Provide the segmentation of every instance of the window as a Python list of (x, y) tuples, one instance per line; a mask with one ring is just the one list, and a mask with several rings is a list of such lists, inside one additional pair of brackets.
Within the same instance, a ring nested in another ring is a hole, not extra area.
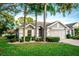
[(28, 36), (31, 36), (32, 31), (30, 30), (28, 30)]

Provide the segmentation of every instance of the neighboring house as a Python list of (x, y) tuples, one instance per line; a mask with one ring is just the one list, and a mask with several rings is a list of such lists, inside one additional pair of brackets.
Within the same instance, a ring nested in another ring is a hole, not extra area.
[[(61, 39), (65, 39), (66, 38), (66, 34), (68, 34), (68, 30), (70, 33), (70, 28), (67, 26), (58, 21), (57, 21), (50, 23), (46, 23), (47, 30), (46, 28), (47, 32), (46, 30), (47, 34), (47, 37), (60, 37)], [(31, 35), (31, 36), (35, 36), (35, 24), (34, 23), (32, 24), (26, 24), (25, 28), (26, 26), (25, 34), (26, 36)], [(44, 32), (43, 29), (44, 31), (43, 26), (43, 22), (38, 22), (37, 25), (38, 26), (37, 31), (37, 37), (40, 37), (44, 35)], [(24, 27), (23, 23), (19, 28), (19, 37), (20, 39), (23, 35), (23, 25)]]
[(77, 35), (76, 34), (75, 29), (78, 28), (79, 28), (79, 22), (74, 22), (76, 23), (66, 24), (66, 25), (71, 29), (67, 32), (73, 36)]

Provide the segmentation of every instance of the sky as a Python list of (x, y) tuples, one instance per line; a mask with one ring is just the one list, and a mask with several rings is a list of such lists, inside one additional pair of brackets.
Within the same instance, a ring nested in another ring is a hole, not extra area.
[[(65, 17), (60, 13), (56, 13), (56, 15), (55, 16), (51, 15), (49, 14), (51, 13), (47, 13), (47, 15), (46, 22), (50, 22), (50, 23), (55, 21), (59, 21), (65, 24), (74, 23), (75, 22), (79, 22), (79, 8), (77, 9), (73, 9), (71, 12), (71, 14), (68, 14), (66, 11), (66, 16)], [(23, 16), (23, 13), (22, 12), (20, 13), (15, 16), (15, 19), (19, 19), (18, 18)], [(43, 19), (43, 15), (38, 15), (38, 21), (41, 21), (42, 23)], [(35, 20), (35, 16), (33, 15), (29, 15), (26, 17), (30, 17), (29, 16), (33, 18), (33, 20)]]

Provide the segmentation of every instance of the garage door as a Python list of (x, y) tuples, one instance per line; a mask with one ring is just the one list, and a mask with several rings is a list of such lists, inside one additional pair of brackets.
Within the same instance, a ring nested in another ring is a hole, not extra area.
[(52, 30), (51, 32), (51, 36), (58, 37), (63, 38), (61, 39), (65, 38), (65, 30)]

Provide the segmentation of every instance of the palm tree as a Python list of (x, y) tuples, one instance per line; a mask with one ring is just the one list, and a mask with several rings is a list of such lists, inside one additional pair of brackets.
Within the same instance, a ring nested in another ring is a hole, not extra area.
[(44, 43), (46, 40), (46, 6), (47, 6), (45, 2), (44, 7), (44, 26), (43, 24), (44, 32)]
[(43, 9), (42, 4), (38, 3), (40, 4), (35, 3), (37, 4), (33, 3), (35, 4), (30, 4), (30, 12), (34, 14), (35, 16), (35, 40), (37, 40), (37, 18), (39, 14), (40, 16), (43, 12)]
[(24, 6), (24, 23), (23, 34), (23, 38), (25, 43), (25, 29), (26, 19), (27, 11), (26, 13), (27, 7), (25, 3)]

